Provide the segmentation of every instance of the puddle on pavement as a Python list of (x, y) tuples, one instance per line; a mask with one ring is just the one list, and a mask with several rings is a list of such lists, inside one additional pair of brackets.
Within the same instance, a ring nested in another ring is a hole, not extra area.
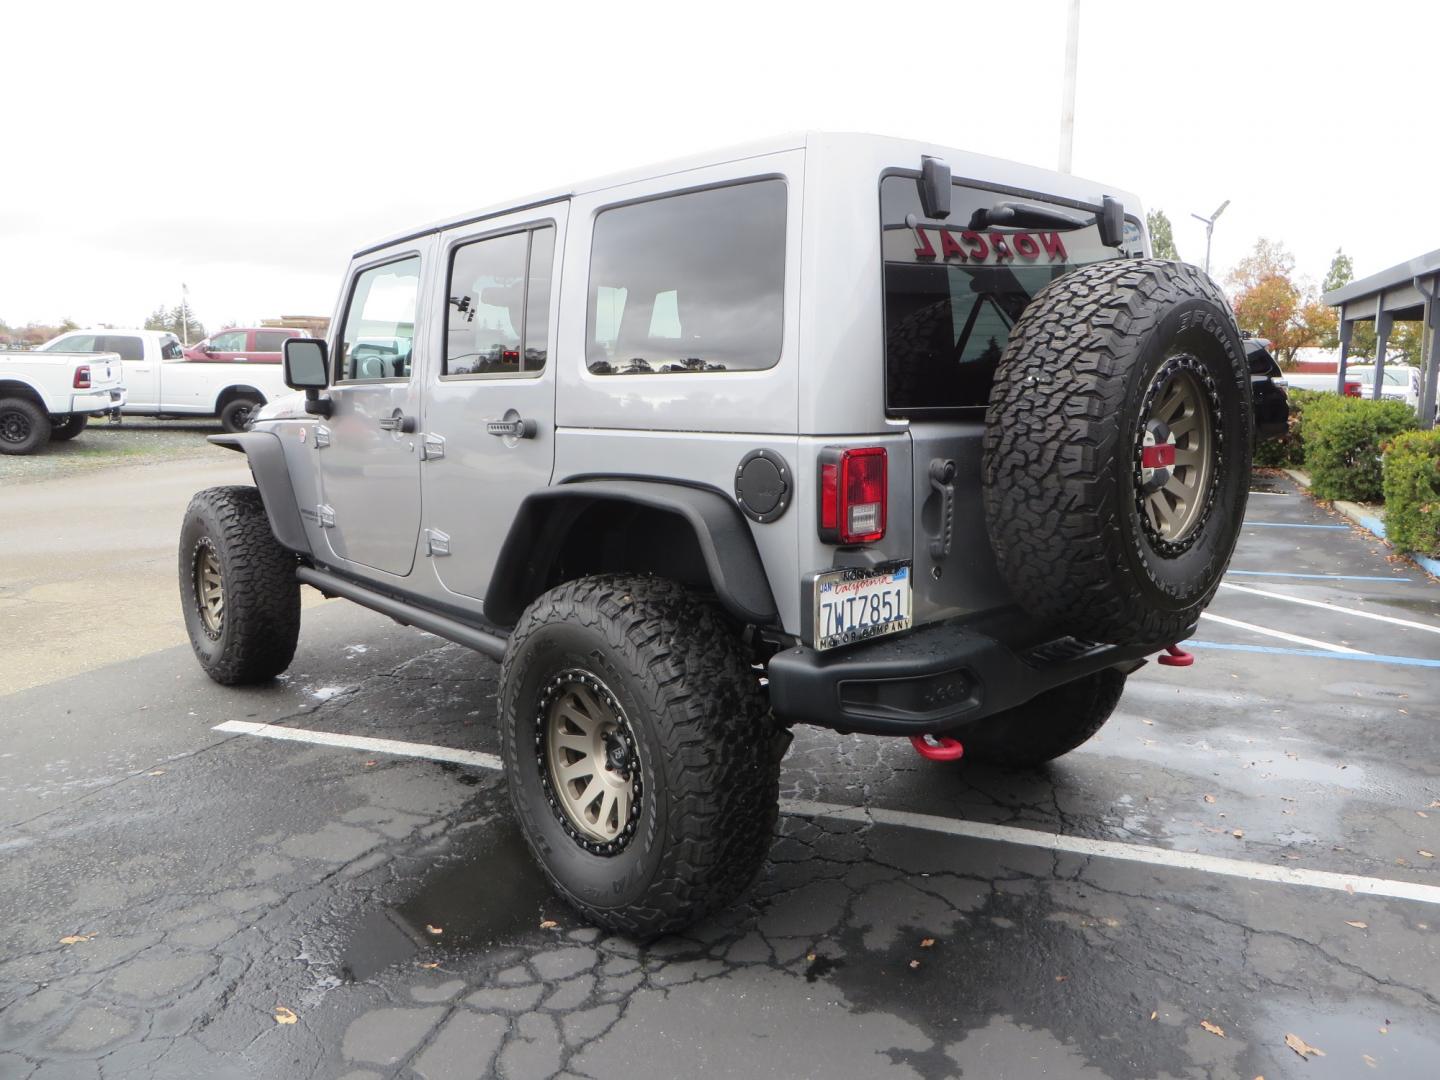
[(1359, 999), (1347, 1003), (1342, 1010), (1310, 1007), (1296, 1002), (1284, 1002), (1279, 1009), (1267, 1010), (1266, 1030), (1273, 1030), (1278, 1047), (1270, 1053), (1275, 1062), (1299, 1067), (1298, 1055), (1283, 1045), (1284, 1034), (1291, 1033), (1324, 1052), (1324, 1056), (1308, 1056), (1302, 1070), (1307, 1080), (1347, 1080), (1370, 1075), (1393, 1080), (1434, 1080), (1440, 1060), (1440, 1043), (1424, 1016), (1372, 999)]
[(418, 888), (403, 901), (372, 908), (361, 916), (341, 954), (341, 975), (348, 981), (364, 980), (393, 965), (409, 961), (444, 961), (457, 954), (474, 953), (514, 942), (538, 931), (541, 922), (550, 918), (565, 926), (578, 925), (575, 915), (554, 894), (535, 867), (519, 831), (507, 815), (492, 822), (460, 832), (451, 851), (419, 879)]

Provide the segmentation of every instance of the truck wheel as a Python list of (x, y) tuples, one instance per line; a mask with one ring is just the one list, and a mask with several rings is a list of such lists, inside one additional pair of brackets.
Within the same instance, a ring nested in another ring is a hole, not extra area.
[(52, 420), (52, 424), (50, 437), (51, 441), (68, 441), (82, 432), (87, 427), (89, 416), (83, 413), (72, 413), (67, 415), (58, 423)]
[(225, 686), (266, 682), (286, 669), (295, 654), (300, 622), (299, 584), (295, 576), (296, 558), (274, 538), (257, 488), (235, 486), (205, 489), (193, 496), (183, 520), (179, 553), (179, 583), (185, 623), (196, 656), (211, 679)]
[(233, 399), (223, 406), (219, 414), (220, 423), (226, 432), (235, 433), (247, 430), (254, 415), (263, 404), (250, 396)]
[(1111, 715), (1123, 692), (1127, 676), (1113, 669), (1107, 669), (1045, 692), (1024, 704), (975, 722), (971, 727), (947, 733), (964, 744), (964, 760), (1018, 767), (1037, 766), (1074, 750), (1097, 733)]
[(1020, 605), (1067, 634), (1099, 642), (1147, 645), (1175, 642), (1191, 628), (1217, 588), (1243, 524), (1251, 460), (1249, 368), (1228, 303), (1207, 276), (1195, 267), (1167, 261), (1118, 259), (1075, 269), (1038, 292), (1016, 324), (994, 379), (984, 446), (984, 495), (988, 528), (998, 567)]
[(769, 848), (778, 811), (779, 763), (790, 734), (775, 725), (747, 657), (717, 609), (671, 581), (630, 575), (604, 575), (566, 583), (542, 595), (528, 607), (511, 636), (501, 671), (500, 696), (503, 752), (512, 804), (533, 855), (557, 892), (594, 923), (634, 936), (649, 937), (681, 929), (736, 897), (757, 874)]
[(49, 440), (51, 429), (49, 415), (41, 408), (26, 398), (11, 397), (0, 399), (0, 454), (19, 455), (34, 453)]

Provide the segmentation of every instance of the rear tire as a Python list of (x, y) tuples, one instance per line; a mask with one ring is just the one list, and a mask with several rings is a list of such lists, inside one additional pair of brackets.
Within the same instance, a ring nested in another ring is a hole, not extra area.
[(67, 441), (74, 438), (84, 430), (88, 424), (89, 416), (83, 413), (72, 413), (65, 416), (61, 422), (57, 423), (53, 422), (50, 436), (51, 442)]
[(192, 498), (183, 521), (179, 554), (179, 583), (186, 628), (198, 661), (212, 680), (225, 686), (264, 683), (284, 671), (294, 657), (300, 624), (300, 604), (295, 555), (280, 545), (272, 532), (257, 488), (236, 486), (205, 489)]
[(237, 433), (248, 429), (255, 414), (263, 404), (252, 397), (240, 397), (230, 401), (220, 410), (219, 419), (223, 429), (229, 433)]
[(1106, 669), (1071, 683), (1054, 688), (1024, 704), (975, 722), (972, 727), (946, 733), (963, 743), (965, 760), (1017, 767), (1034, 767), (1059, 757), (1077, 748), (1096, 734), (1112, 714), (1123, 692), (1127, 676), (1113, 669)]
[(21, 455), (33, 453), (48, 442), (51, 432), (51, 422), (47, 412), (27, 398), (12, 397), (0, 399), (0, 454)]
[[(502, 746), (512, 804), (533, 856), (555, 889), (586, 918), (601, 926), (643, 939), (678, 930), (734, 899), (753, 881), (769, 849), (778, 812), (779, 762), (790, 735), (775, 725), (749, 661), (717, 607), (668, 580), (628, 575), (603, 575), (570, 582), (545, 593), (527, 608), (510, 638), (500, 677)], [(618, 775), (632, 786), (625, 820), (610, 819), (602, 801), (599, 817), (588, 823), (574, 808), (585, 803), (591, 776), (613, 782)], [(621, 770), (586, 764), (583, 750), (566, 749), (557, 760), (553, 742), (579, 746), (597, 719), (623, 748)]]

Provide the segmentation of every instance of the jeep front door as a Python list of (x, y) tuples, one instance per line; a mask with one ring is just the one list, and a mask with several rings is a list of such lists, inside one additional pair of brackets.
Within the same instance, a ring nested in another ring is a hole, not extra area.
[(318, 450), (321, 472), (322, 504), (315, 509), (335, 557), (363, 576), (376, 577), (369, 570), (402, 577), (411, 573), (420, 521), (419, 431), (420, 397), (418, 381), (412, 377), (413, 360), (423, 345), (424, 330), (416, 324), (421, 301), (423, 259), (433, 240), (382, 256), (354, 275), (344, 315), (335, 338), (334, 381), (329, 393), (333, 414), (317, 426), (317, 437), (330, 440)]
[(442, 237), (438, 281), (447, 283), (439, 361), (426, 392), (424, 469), (426, 542), (439, 580), (449, 592), (483, 600), (498, 553), (525, 496), (548, 485), (554, 462), (555, 370), (552, 362), (558, 257), (567, 206), (561, 203), (451, 231)]

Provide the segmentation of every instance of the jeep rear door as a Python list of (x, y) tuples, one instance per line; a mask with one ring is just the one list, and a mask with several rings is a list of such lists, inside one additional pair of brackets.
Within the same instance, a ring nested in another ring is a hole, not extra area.
[(418, 316), (424, 305), (424, 270), (436, 244), (433, 235), (365, 258), (354, 266), (333, 344), (332, 415), (317, 427), (317, 438), (329, 441), (318, 450), (323, 503), (316, 510), (334, 557), (362, 576), (408, 575), (413, 567), (421, 511), (419, 429), (421, 394), (414, 359), (426, 345), (426, 325)]
[(424, 417), (424, 545), (432, 556), (437, 577), (447, 592), (482, 600), (500, 548), (525, 496), (549, 484), (554, 461), (555, 387), (554, 346), (557, 320), (558, 274), (568, 203), (560, 202), (448, 230), (439, 239), (436, 303), (431, 305), (439, 362), (429, 370)]

